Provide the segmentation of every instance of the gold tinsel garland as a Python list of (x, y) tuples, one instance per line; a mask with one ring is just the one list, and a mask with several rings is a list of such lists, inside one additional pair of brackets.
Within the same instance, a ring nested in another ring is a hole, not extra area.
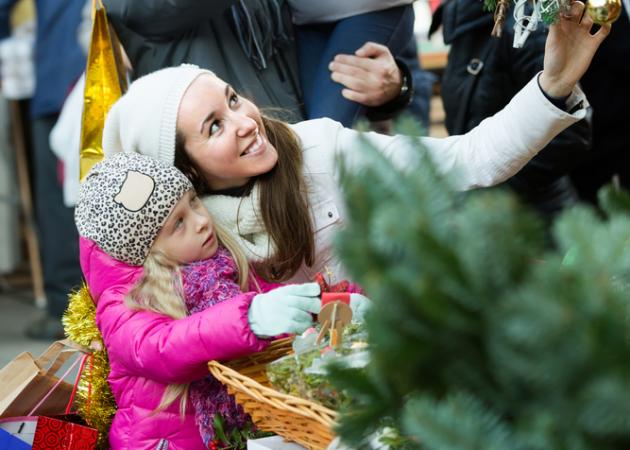
[(108, 358), (101, 334), (97, 327), (95, 315), (96, 311), (94, 303), (85, 283), (79, 291), (75, 292), (70, 295), (68, 307), (62, 319), (66, 335), (71, 340), (83, 346), (93, 349), (93, 362), (88, 358), (79, 382), (75, 402), (78, 408), (79, 415), (91, 426), (97, 429), (99, 433), (97, 449), (108, 449), (108, 432), (117, 407), (107, 379), (110, 369)]

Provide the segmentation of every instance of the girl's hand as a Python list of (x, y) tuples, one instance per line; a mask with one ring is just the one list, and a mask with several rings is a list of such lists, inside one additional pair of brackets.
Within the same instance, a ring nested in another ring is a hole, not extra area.
[(258, 336), (264, 338), (287, 333), (301, 333), (313, 325), (313, 319), (311, 313), (318, 313), (321, 307), (320, 286), (316, 283), (304, 283), (285, 286), (265, 293), (256, 295), (252, 301), (248, 313), (248, 319), (252, 332)]
[(587, 70), (596, 51), (599, 46), (610, 32), (610, 25), (604, 25), (592, 36), (590, 32), (593, 22), (588, 14), (584, 14), (585, 6), (581, 1), (577, 1), (572, 4), (569, 15), (561, 14), (558, 22), (550, 26), (550, 30), (547, 38), (544, 59), (544, 69), (539, 79), (540, 85), (546, 94), (552, 97), (564, 97), (569, 95), (576, 84)]

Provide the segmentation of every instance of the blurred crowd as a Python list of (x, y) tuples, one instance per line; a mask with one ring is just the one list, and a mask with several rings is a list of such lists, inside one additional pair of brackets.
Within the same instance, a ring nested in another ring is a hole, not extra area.
[[(366, 118), (380, 131), (387, 131), (390, 120), (407, 113), (426, 128), (430, 121), (430, 96), (441, 92), (446, 117), (445, 126), (450, 134), (464, 133), (501, 109), (542, 68), (546, 29), (541, 25), (519, 50), (512, 47), (514, 22), (507, 19), (501, 38), (492, 38), (493, 16), (483, 11), (480, 2), (467, 0), (336, 0), (208, 0), (103, 0), (109, 19), (124, 50), (131, 80), (161, 68), (188, 62), (211, 70), (245, 96), (254, 99), (259, 106), (290, 122), (327, 116), (349, 127)], [(63, 336), (60, 320), (70, 291), (81, 283), (77, 232), (72, 218), (78, 184), (78, 165), (83, 79), (90, 36), (92, 0), (0, 0), (0, 73), (3, 93), (0, 102), (0, 274), (13, 272), (23, 257), (20, 244), (20, 207), (15, 165), (15, 141), (10, 130), (16, 112), (22, 115), (27, 148), (47, 308), (46, 313), (25, 331), (32, 338), (51, 339)], [(626, 188), (630, 182), (629, 129), (625, 127), (622, 111), (630, 94), (630, 15), (623, 13), (580, 84), (592, 106), (590, 114), (554, 139), (545, 150), (506, 184), (547, 219), (580, 200), (596, 203), (596, 190), (612, 180)], [(432, 30), (440, 30), (450, 49), (446, 66), (436, 71), (440, 78), (421, 69), (417, 34), (414, 30), (417, 11), (433, 15)], [(8, 108), (11, 101), (19, 107)]]

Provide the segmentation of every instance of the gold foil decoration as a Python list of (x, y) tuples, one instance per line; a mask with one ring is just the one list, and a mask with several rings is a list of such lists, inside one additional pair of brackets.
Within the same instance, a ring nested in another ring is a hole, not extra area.
[(79, 414), (88, 424), (99, 431), (99, 435), (96, 450), (102, 450), (109, 449), (108, 436), (112, 421), (117, 408), (113, 394), (107, 380), (110, 370), (110, 365), (102, 336), (96, 324), (96, 307), (85, 283), (78, 291), (71, 293), (67, 310), (65, 312), (62, 319), (66, 336), (71, 340), (82, 346), (91, 348), (93, 360), (89, 360), (81, 374), (75, 402)]
[(126, 78), (123, 66), (119, 42), (113, 32), (109, 27), (105, 9), (100, 0), (93, 0), (93, 25), (85, 76), (84, 102), (81, 135), (80, 164), (80, 177), (82, 181), (90, 168), (104, 157), (102, 142), (103, 129), (107, 113), (113, 104), (126, 90)]

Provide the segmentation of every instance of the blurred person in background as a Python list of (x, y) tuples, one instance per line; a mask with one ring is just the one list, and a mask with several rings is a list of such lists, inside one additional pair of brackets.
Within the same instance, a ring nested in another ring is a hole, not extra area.
[[(73, 209), (64, 206), (61, 183), (62, 171), (49, 145), (49, 134), (56, 121), (66, 95), (85, 67), (85, 58), (77, 40), (77, 29), (81, 20), (81, 13), (85, 0), (36, 0), (37, 32), (35, 44), (35, 62), (36, 81), (35, 92), (30, 104), (34, 196), (38, 237), (43, 268), (44, 286), (47, 302), (47, 314), (29, 326), (26, 331), (28, 337), (40, 339), (54, 339), (63, 337), (63, 329), (60, 319), (67, 305), (67, 297), (71, 289), (82, 281), (78, 258), (78, 237), (73, 218)], [(10, 36), (9, 16), (17, 0), (0, 0), (0, 39)]]
[[(622, 13), (615, 23), (610, 38), (605, 41), (595, 56), (591, 65), (582, 79), (582, 87), (593, 109), (593, 146), (585, 161), (572, 172), (571, 176), (581, 199), (594, 203), (597, 201), (597, 190), (615, 178), (621, 187), (630, 190), (630, 130), (624, 113), (630, 94), (630, 25), (629, 14)], [(630, 6), (626, 1), (623, 6)]]
[[(399, 70), (392, 69), (389, 73), (380, 74), (374, 60), (383, 58), (388, 51), (397, 58), (412, 40), (415, 16), (412, 5), (413, 0), (348, 0), (341, 2), (334, 0), (323, 0), (316, 2), (309, 0), (289, 0), (296, 32), (300, 81), (303, 89), (306, 119), (328, 117), (350, 128), (367, 110), (363, 105), (378, 106), (368, 101), (364, 84), (374, 77), (390, 77), (394, 82), (384, 86), (376, 85), (376, 89), (383, 90), (382, 98), (394, 98), (399, 89), (397, 85), (402, 84), (405, 95), (399, 97), (399, 102), (390, 104), (388, 110), (397, 110), (406, 107), (411, 98), (411, 74), (407, 66), (399, 61)], [(395, 90), (389, 94), (388, 88)]]
[(12, 124), (10, 100), (19, 100), (32, 97), (34, 89), (34, 74), (32, 49), (35, 35), (34, 18), (34, 6), (23, 1), (16, 7), (11, 18), (11, 37), (0, 41), (0, 76), (1, 84), (0, 105), (0, 291), (10, 288), (9, 283), (5, 283), (3, 276), (15, 272), (22, 260), (21, 241), (15, 237), (20, 235), (20, 207), (18, 183), (18, 168), (11, 128)]
[[(253, 100), (264, 109), (275, 108), (270, 114), (290, 122), (303, 120), (305, 115), (299, 76), (294, 33), (289, 6), (285, 0), (251, 0), (247, 1), (225, 0), (200, 1), (194, 0), (104, 0), (105, 7), (133, 68), (132, 78), (137, 78), (161, 68), (189, 63), (211, 70), (232, 85), (236, 91)], [(365, 96), (364, 104), (389, 111), (391, 102), (401, 105), (399, 97), (409, 98), (408, 89), (403, 89), (401, 73), (390, 52), (386, 51), (373, 58), (366, 57), (382, 76), (373, 77), (364, 84), (361, 91)], [(345, 66), (339, 74), (347, 75)]]
[[(443, 0), (433, 19), (442, 23), (445, 43), (450, 45), (448, 61), (442, 81), (441, 92), (446, 115), (445, 124), (450, 135), (464, 134), (478, 125), (481, 121), (503, 109), (517, 92), (522, 89), (535, 74), (543, 70), (544, 51), (548, 28), (541, 23), (529, 36), (522, 48), (513, 48), (514, 30), (514, 17), (510, 8), (500, 39), (492, 37), (491, 32), (494, 24), (493, 15), (483, 10), (481, 3), (467, 0)], [(591, 145), (591, 119), (587, 116), (558, 135), (518, 173), (505, 182), (523, 200), (535, 208), (546, 218), (550, 218), (563, 208), (577, 201), (577, 195), (568, 174), (585, 156)], [(551, 99), (556, 106), (562, 107), (567, 99)], [(436, 23), (430, 28), (436, 29)]]

